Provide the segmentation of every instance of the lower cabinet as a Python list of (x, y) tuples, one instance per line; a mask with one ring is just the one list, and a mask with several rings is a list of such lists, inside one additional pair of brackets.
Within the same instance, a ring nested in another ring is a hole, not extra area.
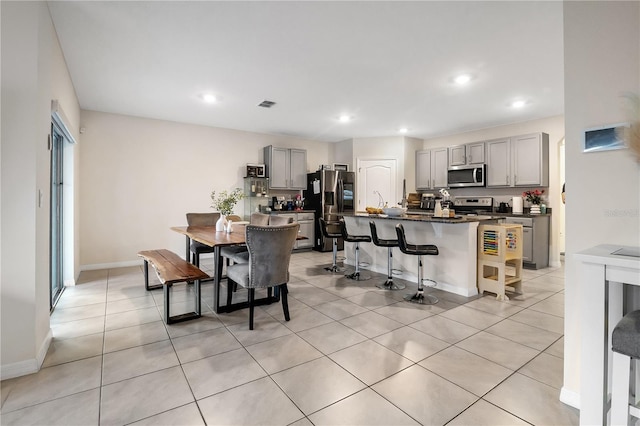
[(506, 223), (519, 224), (523, 226), (523, 267), (530, 269), (537, 269), (549, 266), (549, 242), (550, 216), (545, 215), (539, 216), (517, 217), (506, 217)]
[(299, 235), (307, 238), (297, 240), (294, 246), (294, 250), (301, 250), (313, 248), (315, 239), (315, 226), (314, 222), (315, 214), (314, 212), (288, 212), (284, 213), (271, 213), (281, 216), (292, 217), (294, 222), (297, 222), (300, 226), (299, 231)]

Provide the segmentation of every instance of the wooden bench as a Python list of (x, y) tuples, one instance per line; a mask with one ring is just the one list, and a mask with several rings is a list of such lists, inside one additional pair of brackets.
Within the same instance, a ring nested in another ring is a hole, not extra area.
[[(138, 256), (142, 257), (144, 261), (144, 273), (145, 287), (147, 291), (162, 287), (164, 291), (164, 316), (166, 324), (170, 324), (197, 318), (201, 317), (200, 279), (211, 278), (198, 268), (169, 250), (161, 249), (157, 250), (148, 250), (139, 252)], [(170, 305), (170, 289), (173, 284), (181, 282), (194, 282), (195, 296), (195, 311), (177, 315), (172, 317), (169, 313)], [(153, 286), (149, 286), (148, 266), (150, 262), (154, 268), (158, 277), (162, 284)]]

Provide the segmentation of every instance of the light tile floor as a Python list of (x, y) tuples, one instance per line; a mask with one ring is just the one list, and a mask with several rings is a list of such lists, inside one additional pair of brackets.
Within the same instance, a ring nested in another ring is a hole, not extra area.
[[(356, 282), (323, 271), (320, 266), (330, 263), (331, 253), (306, 252), (293, 254), (290, 270), (290, 322), (285, 322), (280, 303), (256, 308), (255, 331), (248, 331), (248, 310), (216, 315), (211, 309), (213, 296), (212, 283), (202, 285), (203, 318), (166, 327), (162, 319), (163, 290), (145, 292), (141, 267), (82, 272), (77, 286), (66, 289), (50, 319), (54, 337), (40, 373), (1, 382), (1, 425), (200, 425), (204, 424), (317, 425), (346, 424), (411, 425), (573, 425), (578, 423), (578, 411), (559, 402), (563, 365), (564, 269), (524, 270), (524, 294), (502, 303), (492, 295), (467, 298), (434, 289), (441, 301), (434, 306), (410, 304), (401, 300), (406, 291), (386, 292), (374, 286), (385, 277), (375, 274), (370, 281)], [(184, 284), (173, 287), (172, 314), (192, 309), (192, 289)], [(238, 291), (233, 300), (246, 299), (246, 291)]]

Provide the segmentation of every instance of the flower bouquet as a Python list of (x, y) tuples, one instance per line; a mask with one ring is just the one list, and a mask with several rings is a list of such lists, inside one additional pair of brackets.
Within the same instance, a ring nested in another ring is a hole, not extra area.
[(542, 194), (544, 194), (544, 190), (540, 190), (536, 189), (535, 190), (531, 190), (523, 192), (522, 195), (526, 201), (530, 202), (532, 204), (536, 205), (540, 205), (542, 202)]
[(221, 191), (216, 197), (216, 190), (211, 193), (212, 204), (211, 207), (216, 210), (220, 212), (222, 215), (226, 216), (232, 213), (234, 208), (238, 201), (244, 198), (244, 194), (240, 188), (235, 188), (233, 191), (229, 192), (225, 190)]

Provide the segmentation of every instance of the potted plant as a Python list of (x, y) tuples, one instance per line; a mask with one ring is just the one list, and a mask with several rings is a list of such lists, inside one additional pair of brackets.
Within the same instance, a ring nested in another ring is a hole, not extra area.
[(239, 201), (246, 196), (244, 194), (240, 188), (236, 188), (230, 192), (223, 190), (216, 195), (216, 191), (212, 191), (211, 196), (212, 202), (211, 207), (222, 214), (216, 225), (216, 231), (224, 231), (226, 226), (227, 221), (226, 216), (230, 215), (238, 201)]
[(530, 212), (532, 214), (540, 214), (540, 205), (542, 202), (542, 195), (545, 191), (536, 189), (535, 190), (531, 190), (523, 192), (522, 195), (525, 199), (527, 201), (531, 203), (531, 207)]

